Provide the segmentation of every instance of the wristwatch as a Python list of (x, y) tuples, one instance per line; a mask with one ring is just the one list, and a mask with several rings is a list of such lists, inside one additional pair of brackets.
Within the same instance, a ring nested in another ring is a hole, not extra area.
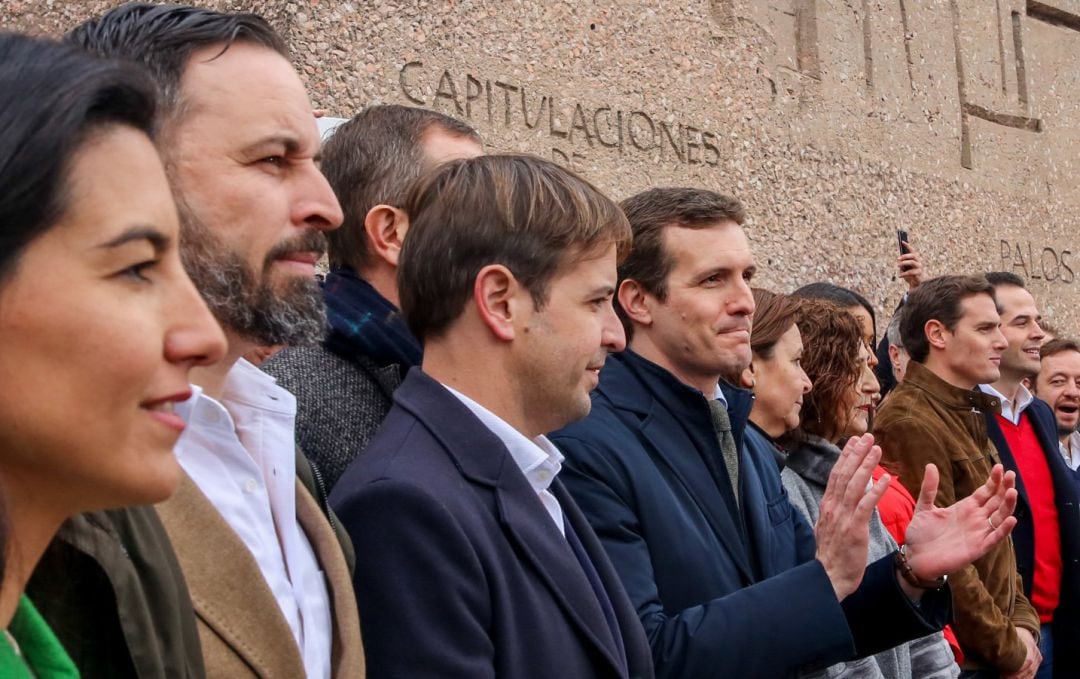
[(948, 575), (943, 575), (934, 580), (924, 580), (918, 577), (914, 572), (907, 559), (906, 550), (906, 545), (902, 545), (896, 553), (894, 560), (895, 565), (899, 569), (901, 577), (907, 582), (914, 587), (927, 590), (935, 590), (940, 589), (946, 585)]

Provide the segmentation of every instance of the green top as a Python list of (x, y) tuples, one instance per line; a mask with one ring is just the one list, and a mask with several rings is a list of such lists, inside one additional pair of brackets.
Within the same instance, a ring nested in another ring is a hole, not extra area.
[[(0, 635), (0, 677), (7, 679), (78, 679), (79, 674), (74, 664), (44, 620), (27, 597), (22, 595), (14, 616), (5, 634)], [(12, 643), (12, 637), (17, 644), (17, 649)]]

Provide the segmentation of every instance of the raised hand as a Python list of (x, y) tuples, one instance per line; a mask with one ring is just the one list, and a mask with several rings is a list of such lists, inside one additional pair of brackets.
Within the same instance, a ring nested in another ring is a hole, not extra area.
[(873, 444), (873, 435), (866, 435), (849, 439), (831, 473), (820, 506), (820, 513), (815, 529), (817, 548), (816, 557), (823, 565), (840, 601), (857, 589), (866, 567), (869, 537), (869, 521), (873, 511), (888, 485), (890, 478), (886, 473), (869, 491), (867, 485), (881, 455), (881, 449)]
[(905, 241), (904, 244), (906, 252), (899, 257), (897, 263), (899, 275), (909, 285), (909, 290), (913, 290), (918, 287), (925, 277), (925, 271), (919, 254), (911, 248), (910, 244)]
[(1016, 524), (1016, 518), (1012, 516), (1017, 500), (1014, 472), (1005, 472), (1000, 464), (994, 466), (986, 483), (969, 496), (946, 508), (934, 507), (934, 500), (937, 494), (939, 474), (935, 465), (927, 464), (914, 516), (907, 529), (905, 536), (907, 559), (914, 575), (923, 580), (932, 581), (966, 566), (985, 554), (1008, 535)]

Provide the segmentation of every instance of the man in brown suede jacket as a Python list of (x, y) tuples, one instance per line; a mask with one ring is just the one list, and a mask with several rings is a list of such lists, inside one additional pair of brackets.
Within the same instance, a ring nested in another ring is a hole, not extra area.
[[(900, 332), (911, 359), (905, 379), (885, 403), (874, 426), (874, 434), (883, 451), (883, 462), (912, 493), (920, 488), (927, 463), (934, 463), (941, 475), (936, 505), (945, 507), (965, 497), (985, 482), (998, 456), (987, 434), (983, 411), (1000, 411), (1000, 401), (977, 390), (979, 384), (998, 380), (1000, 356), (1008, 344), (1000, 330), (1000, 318), (991, 285), (982, 277), (945, 276), (928, 281), (911, 294), (905, 308)], [(1011, 541), (1004, 541), (971, 565), (949, 576), (954, 598), (955, 631), (965, 656), (963, 677), (1033, 677), (1041, 660), (1037, 645), (1039, 617), (1023, 593)]]

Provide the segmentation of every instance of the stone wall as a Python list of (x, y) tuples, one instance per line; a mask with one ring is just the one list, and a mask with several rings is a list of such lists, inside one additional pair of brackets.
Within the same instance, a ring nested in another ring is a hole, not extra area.
[[(465, 0), (411, 1), (248, 0), (207, 2), (212, 7), (260, 11), (287, 36), (316, 105), (342, 118), (375, 101), (429, 106), (467, 120), (481, 132), (491, 150), (530, 151), (574, 167), (618, 199), (652, 185), (699, 185), (738, 195), (746, 204), (763, 284), (784, 291), (804, 282), (826, 279), (861, 290), (887, 315), (905, 286), (894, 278), (897, 227), (905, 228), (933, 274), (1007, 269), (1026, 276), (1047, 317), (1073, 336), (1080, 327), (1080, 0), (690, 0), (684, 3), (634, 0), (526, 1)], [(0, 5), (0, 26), (54, 35), (115, 3), (106, 1), (4, 0)]]

